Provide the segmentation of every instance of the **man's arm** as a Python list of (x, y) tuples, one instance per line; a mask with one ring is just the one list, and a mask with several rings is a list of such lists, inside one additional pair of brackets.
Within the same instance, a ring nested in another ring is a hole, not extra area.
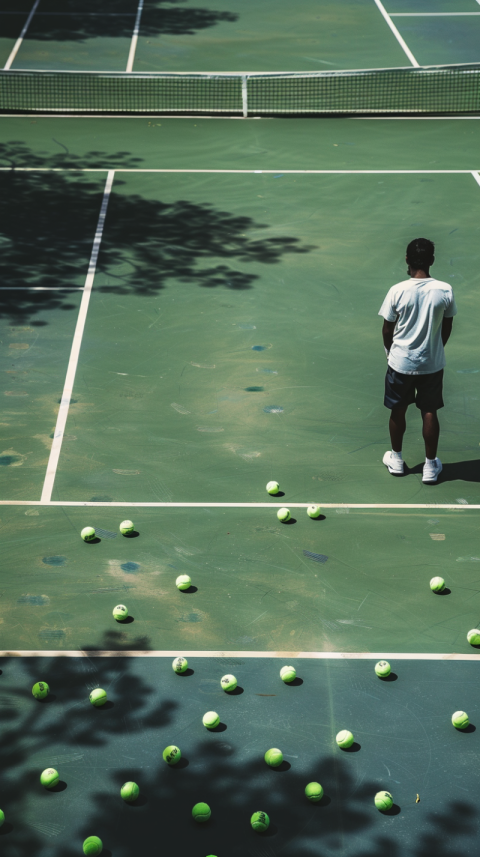
[(384, 321), (382, 329), (382, 333), (385, 350), (388, 354), (392, 346), (394, 333), (396, 322), (392, 322), (385, 320)]
[(441, 335), (443, 344), (445, 346), (449, 339), (452, 331), (453, 321), (453, 317), (447, 318), (444, 317), (442, 323)]

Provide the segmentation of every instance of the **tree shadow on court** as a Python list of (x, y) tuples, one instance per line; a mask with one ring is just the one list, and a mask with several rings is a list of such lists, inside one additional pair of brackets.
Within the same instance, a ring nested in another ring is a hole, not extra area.
[[(54, 141), (67, 150), (57, 155), (34, 154), (23, 142), (0, 145), (0, 165), (11, 169), (0, 173), (0, 220), (3, 224), (0, 236), (0, 283), (11, 290), (0, 290), (0, 315), (17, 322), (29, 319), (42, 309), (72, 310), (77, 307), (64, 287), (83, 287), (102, 201), (106, 173), (81, 173), (81, 169), (110, 167), (138, 168), (143, 161), (127, 152), (108, 153), (93, 151), (81, 157), (70, 154), (61, 141)], [(258, 233), (269, 228), (268, 224), (256, 222), (253, 218), (238, 215), (208, 203), (199, 203), (184, 199), (168, 202), (122, 192), (122, 174), (117, 174), (110, 199), (97, 270), (109, 284), (93, 286), (96, 290), (126, 294), (156, 295), (168, 285), (169, 280), (196, 284), (202, 288), (250, 289), (260, 275), (245, 270), (245, 266), (254, 263), (270, 265), (279, 263), (285, 254), (305, 254), (315, 248), (301, 243), (297, 237), (281, 236), (258, 237)], [(46, 171), (18, 172), (15, 167), (42, 167)], [(49, 291), (25, 291), (24, 286), (35, 287)], [(80, 172), (52, 172), (61, 168)]]
[[(324, 854), (340, 853), (345, 857), (453, 857), (474, 851), (479, 816), (472, 798), (450, 799), (456, 790), (447, 771), (441, 797), (433, 806), (412, 799), (396, 815), (380, 814), (373, 805), (373, 795), (386, 785), (370, 775), (367, 756), (364, 775), (338, 752), (306, 755), (305, 735), (300, 729), (301, 763), (293, 756), (290, 769), (281, 773), (267, 768), (258, 749), (254, 723), (248, 719), (248, 696), (244, 697), (244, 717), (224, 733), (207, 733), (200, 723), (206, 700), (191, 694), (191, 687), (180, 681), (174, 693), (163, 671), (172, 669), (166, 660), (109, 657), (95, 658), (93, 652), (82, 657), (5, 658), (1, 666), (2, 703), (0, 709), (0, 767), (3, 782), (1, 804), (7, 821), (0, 831), (2, 857), (47, 853), (53, 857), (77, 857), (85, 837), (97, 834), (104, 842), (104, 855), (137, 855), (139, 846), (146, 856), (162, 854), (208, 854), (261, 857), (319, 857)], [(56, 767), (65, 786), (63, 791), (50, 792), (40, 787), (39, 773), (48, 766)], [(184, 764), (170, 769), (162, 760), (162, 750), (171, 742), (183, 746)], [(137, 781), (142, 797), (132, 805), (124, 803), (118, 794), (123, 781)], [(250, 829), (249, 818), (258, 809), (269, 813), (270, 829), (260, 836)], [(203, 800), (213, 809), (210, 822), (200, 825), (191, 820), (191, 807)], [(305, 784), (313, 780), (322, 783), (325, 795), (319, 804), (309, 804), (304, 795)], [(105, 687), (112, 705), (96, 710), (87, 699), (94, 687)], [(41, 678), (49, 683), (54, 700), (37, 701), (31, 696), (31, 686)], [(198, 717), (190, 716), (198, 702)], [(271, 720), (272, 740), (277, 725)], [(286, 731), (282, 721), (278, 737)]]
[[(480, 459), (476, 460), (469, 460), (450, 463), (443, 463), (443, 469), (437, 481), (437, 484), (451, 481), (480, 482)], [(408, 474), (422, 474), (423, 470), (424, 462), (408, 469)]]
[[(79, 13), (77, 4), (59, 4), (57, 10), (51, 3), (49, 10), (44, 3), (39, 11), (45, 13), (35, 15), (29, 27), (26, 39), (53, 43), (84, 42), (95, 38), (124, 39), (131, 39), (136, 18), (137, 3), (120, 3), (110, 0), (110, 2), (102, 2), (101, 9), (96, 5), (91, 8), (87, 7)], [(140, 34), (142, 38), (151, 39), (168, 35), (187, 36), (212, 27), (224, 22), (235, 23), (240, 15), (231, 11), (222, 11), (197, 6), (187, 0), (161, 0), (152, 5), (145, 5), (140, 24)], [(19, 16), (4, 15), (2, 22), (2, 37), (17, 40), (19, 34)]]

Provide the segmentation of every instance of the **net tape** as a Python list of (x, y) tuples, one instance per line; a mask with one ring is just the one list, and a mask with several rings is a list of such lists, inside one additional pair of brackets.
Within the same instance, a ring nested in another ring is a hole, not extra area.
[(0, 112), (117, 113), (225, 113), (246, 115), (361, 113), (475, 113), (480, 111), (480, 63), (466, 65), (300, 73), (148, 73), (83, 72), (9, 70), (0, 72)]

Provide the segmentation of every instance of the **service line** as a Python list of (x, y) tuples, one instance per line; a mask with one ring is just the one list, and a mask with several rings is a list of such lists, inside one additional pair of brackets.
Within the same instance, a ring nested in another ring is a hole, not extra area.
[[(186, 508), (220, 508), (245, 509), (282, 508), (288, 505), (288, 509), (306, 509), (313, 501), (299, 503), (295, 502), (260, 502), (256, 503), (240, 502), (137, 502), (121, 501), (109, 502), (46, 500), (0, 500), (0, 506), (30, 506), (53, 507), (81, 507), (104, 508)], [(451, 503), (447, 504), (395, 504), (373, 503), (320, 503), (321, 509), (417, 509), (454, 510), (458, 511), (473, 510), (480, 511), (480, 505)]]
[[(318, 660), (378, 660), (389, 659), (406, 661), (410, 660), (435, 661), (462, 661), (479, 662), (480, 654), (440, 653), (367, 652), (298, 652), (294, 650), (278, 651), (238, 651), (222, 650), (218, 651), (204, 650), (182, 650), (182, 655), (188, 658), (197, 658), (285, 659), (292, 658)], [(148, 658), (173, 658), (178, 656), (178, 650), (160, 650), (156, 651), (134, 650), (128, 651), (78, 650), (6, 650), (0, 652), (0, 658), (23, 657), (32, 657), (103, 658), (143, 657)]]
[(41, 502), (49, 502), (51, 498), (70, 404), (85, 324), (103, 232), (109, 199), (116, 171), (112, 170), (108, 173), (90, 259), (76, 326), (61, 400), (41, 498)]

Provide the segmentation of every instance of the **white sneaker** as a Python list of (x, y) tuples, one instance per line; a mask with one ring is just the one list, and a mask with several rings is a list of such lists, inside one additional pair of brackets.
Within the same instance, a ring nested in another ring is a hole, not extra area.
[(404, 476), (404, 463), (403, 459), (392, 455), (392, 451), (388, 450), (383, 457), (383, 461), (384, 465), (388, 468), (390, 474), (397, 476)]
[(439, 475), (443, 468), (440, 459), (437, 457), (433, 460), (426, 459), (423, 470), (422, 482), (432, 484), (436, 483)]

